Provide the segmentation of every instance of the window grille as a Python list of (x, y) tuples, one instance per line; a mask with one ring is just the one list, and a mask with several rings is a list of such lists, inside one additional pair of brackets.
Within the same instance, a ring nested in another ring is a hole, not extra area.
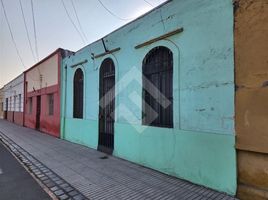
[(149, 52), (146, 56), (143, 61), (143, 112), (142, 114), (143, 124), (151, 126), (162, 127), (173, 128), (173, 54), (168, 48), (164, 47), (156, 47)]

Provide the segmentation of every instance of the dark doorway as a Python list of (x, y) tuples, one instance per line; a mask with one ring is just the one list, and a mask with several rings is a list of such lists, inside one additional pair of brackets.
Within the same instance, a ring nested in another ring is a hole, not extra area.
[(98, 150), (102, 151), (106, 153), (112, 154), (114, 147), (114, 120), (115, 98), (115, 88), (114, 90), (115, 82), (115, 67), (113, 61), (108, 58), (103, 61), (103, 62), (100, 69), (100, 73), (99, 102), (99, 137)]
[(83, 111), (84, 93), (84, 76), (83, 72), (80, 68), (76, 70), (74, 77), (74, 84), (73, 103), (73, 116), (74, 118), (78, 118), (82, 119), (83, 117)]
[(36, 111), (36, 129), (39, 130), (40, 130), (40, 122), (41, 108), (41, 96), (37, 96), (37, 102), (36, 106), (37, 104)]

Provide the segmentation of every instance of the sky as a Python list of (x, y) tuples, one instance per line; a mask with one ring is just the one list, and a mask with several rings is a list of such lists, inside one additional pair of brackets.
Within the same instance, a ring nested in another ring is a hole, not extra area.
[[(33, 13), (30, 0), (0, 0), (0, 88), (27, 69), (60, 47), (68, 50), (76, 51), (104, 36), (157, 6), (167, 0), (75, 0), (32, 0), (33, 4)], [(9, 21), (12, 34), (22, 61), (21, 62), (17, 52), (6, 21), (1, 1), (3, 2), (7, 16)], [(71, 19), (69, 19), (64, 7), (64, 4)], [(25, 27), (22, 12), (24, 12), (26, 28)], [(113, 13), (111, 15), (103, 6), (104, 6)], [(26, 27), (28, 30), (29, 41), (27, 37)], [(34, 20), (35, 25), (36, 35), (34, 32)], [(22, 9), (19, 2), (21, 1)], [(29, 43), (31, 43), (32, 51)], [(34, 14), (34, 19), (32, 13)]]

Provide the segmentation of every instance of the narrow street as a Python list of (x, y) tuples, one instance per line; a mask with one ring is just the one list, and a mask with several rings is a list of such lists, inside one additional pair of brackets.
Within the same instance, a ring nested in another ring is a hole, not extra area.
[(33, 178), (20, 164), (6, 148), (0, 143), (0, 199), (3, 200), (37, 200), (35, 199), (42, 200), (47, 200), (51, 199), (49, 196), (40, 186)]
[[(33, 160), (30, 168), (35, 172), (37, 167), (37, 173), (43, 181), (42, 171), (46, 172), (48, 168), (51, 172), (43, 174), (53, 174), (52, 179), (58, 179), (59, 184), (57, 186), (49, 181), (47, 186), (52, 190), (61, 186), (65, 186), (69, 184), (71, 188), (70, 191), (76, 188), (75, 194), (81, 193), (79, 200), (87, 198), (92, 199), (156, 199), (185, 199), (204, 200), (209, 199), (222, 200), (235, 199), (235, 198), (219, 192), (187, 182), (129, 162), (116, 158), (86, 147), (55, 138), (34, 130), (15, 125), (4, 120), (0, 120), (0, 135), (3, 141), (20, 156), (20, 154), (27, 155), (24, 159)], [(66, 191), (64, 188), (56, 191)], [(71, 193), (66, 192), (66, 196)], [(45, 179), (45, 184), (48, 182)], [(35, 165), (39, 167), (31, 166)], [(86, 196), (84, 198), (81, 195)]]

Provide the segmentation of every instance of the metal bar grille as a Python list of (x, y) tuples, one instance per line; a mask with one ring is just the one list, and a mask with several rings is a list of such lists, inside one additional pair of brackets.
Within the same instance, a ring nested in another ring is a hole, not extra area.
[(103, 62), (100, 69), (100, 97), (99, 118), (99, 149), (108, 153), (111, 153), (114, 147), (114, 120), (115, 98), (114, 94), (115, 76), (115, 69), (113, 61), (111, 59), (107, 59), (103, 61)]
[(168, 48), (164, 47), (156, 47), (149, 52), (144, 59), (143, 64), (143, 124), (152, 126), (173, 128), (173, 54)]

